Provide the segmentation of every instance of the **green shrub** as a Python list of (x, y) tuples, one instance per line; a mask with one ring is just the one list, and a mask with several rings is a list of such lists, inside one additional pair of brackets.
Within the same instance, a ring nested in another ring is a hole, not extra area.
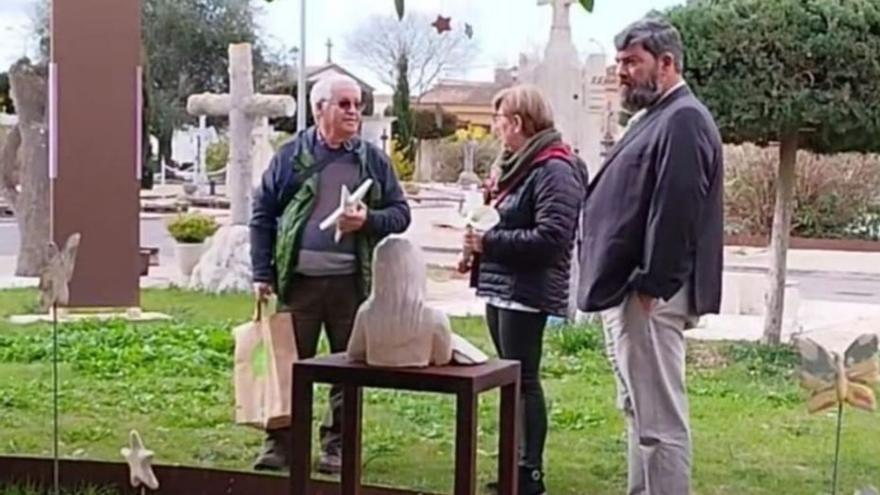
[(168, 223), (167, 227), (170, 234), (177, 242), (184, 243), (201, 243), (214, 234), (219, 227), (215, 219), (211, 216), (199, 213), (186, 213), (178, 215)]
[[(880, 221), (877, 211), (877, 193), (880, 189), (880, 156), (855, 153), (820, 155), (801, 151), (798, 155), (794, 211), (792, 221), (792, 233), (797, 236), (819, 238), (876, 238)], [(775, 199), (775, 187), (778, 153), (775, 147), (760, 147), (749, 144), (738, 146), (725, 146), (725, 191), (726, 227), (731, 234), (770, 235)]]
[[(452, 137), (441, 141), (437, 147), (436, 156), (436, 162), (433, 168), (433, 179), (442, 182), (453, 182), (457, 180), (463, 169), (464, 163), (464, 142)], [(501, 149), (501, 144), (489, 134), (477, 140), (477, 147), (474, 159), (474, 168), (477, 175), (483, 178), (488, 176), (490, 167), (497, 157)]]
[(215, 172), (223, 169), (228, 164), (230, 151), (229, 146), (229, 142), (227, 138), (221, 138), (219, 141), (209, 144), (206, 150), (206, 166), (208, 172)]
[(548, 328), (548, 343), (551, 349), (557, 351), (560, 355), (567, 356), (575, 356), (585, 351), (598, 352), (604, 352), (605, 347), (603, 331), (600, 325), (596, 324), (575, 325), (571, 324), (565, 324)]
[(415, 165), (413, 161), (406, 158), (406, 154), (405, 150), (399, 149), (396, 143), (392, 142), (392, 149), (394, 150), (391, 155), (392, 165), (397, 176), (400, 181), (409, 181), (413, 178), (415, 170)]

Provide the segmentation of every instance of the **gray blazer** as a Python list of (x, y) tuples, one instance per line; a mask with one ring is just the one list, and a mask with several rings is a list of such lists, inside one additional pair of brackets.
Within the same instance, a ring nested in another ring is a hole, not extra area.
[(577, 303), (583, 311), (598, 311), (618, 305), (631, 290), (667, 300), (690, 281), (692, 314), (717, 313), (720, 308), (723, 261), (723, 158), (720, 134), (712, 116), (687, 86), (674, 91), (646, 113), (613, 147), (601, 170), (590, 185), (581, 220), (584, 235), (580, 249), (581, 275)]

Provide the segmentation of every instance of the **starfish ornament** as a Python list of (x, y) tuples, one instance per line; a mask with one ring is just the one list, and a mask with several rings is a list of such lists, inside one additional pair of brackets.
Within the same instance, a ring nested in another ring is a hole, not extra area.
[(65, 306), (69, 301), (69, 290), (68, 286), (73, 274), (77, 252), (81, 237), (79, 233), (71, 234), (65, 244), (64, 248), (60, 253), (54, 242), (50, 242), (47, 259), (45, 264), (40, 273), (39, 279), (40, 303), (42, 310), (48, 310), (56, 305)]
[(336, 224), (337, 226), (334, 239), (336, 243), (339, 243), (343, 234), (339, 228), (337, 222), (340, 216), (345, 212), (357, 207), (365, 196), (372, 184), (372, 179), (367, 179), (352, 193), (344, 184), (341, 189), (340, 206), (324, 219), (319, 225), (320, 230), (325, 230)]
[(438, 34), (442, 34), (447, 31), (451, 31), (451, 17), (443, 17), (442, 15), (438, 15), (437, 18), (431, 25), (437, 30)]
[(155, 491), (159, 488), (159, 483), (152, 469), (152, 463), (154, 452), (145, 448), (138, 432), (133, 429), (130, 434), (130, 446), (127, 448), (122, 448), (121, 453), (128, 463), (130, 471), (130, 482), (133, 487), (145, 487)]

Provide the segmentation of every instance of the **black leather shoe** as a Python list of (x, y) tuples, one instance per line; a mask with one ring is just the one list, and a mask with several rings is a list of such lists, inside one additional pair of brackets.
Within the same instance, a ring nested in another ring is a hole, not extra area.
[(542, 470), (537, 468), (529, 468), (520, 466), (519, 471), (519, 495), (545, 495), (546, 492), (543, 480), (544, 476)]
[[(519, 471), (519, 475), (518, 482), (520, 495), (545, 495), (546, 491), (543, 481), (543, 472), (539, 469), (528, 468), (520, 466)], [(499, 489), (499, 484), (496, 480), (485, 485), (486, 490), (494, 494), (501, 495)]]
[(261, 471), (274, 471), (276, 472), (285, 470), (288, 466), (288, 460), (286, 454), (286, 449), (274, 439), (268, 438), (264, 444), (263, 450), (253, 466), (254, 470)]
[(327, 475), (337, 475), (341, 473), (342, 467), (342, 462), (341, 457), (337, 452), (330, 451), (321, 453), (317, 469), (319, 473)]

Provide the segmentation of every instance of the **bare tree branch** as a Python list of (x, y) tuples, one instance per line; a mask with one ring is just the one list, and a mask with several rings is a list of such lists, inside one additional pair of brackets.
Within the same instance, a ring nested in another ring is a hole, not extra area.
[(477, 43), (465, 35), (463, 27), (454, 23), (452, 31), (438, 34), (431, 24), (431, 19), (424, 14), (409, 12), (401, 22), (394, 16), (374, 16), (366, 20), (346, 41), (346, 57), (371, 71), (383, 83), (394, 89), (397, 79), (397, 62), (404, 53), (409, 59), (408, 79), (414, 94), (420, 95), (432, 86), (439, 76), (463, 72), (478, 53)]

